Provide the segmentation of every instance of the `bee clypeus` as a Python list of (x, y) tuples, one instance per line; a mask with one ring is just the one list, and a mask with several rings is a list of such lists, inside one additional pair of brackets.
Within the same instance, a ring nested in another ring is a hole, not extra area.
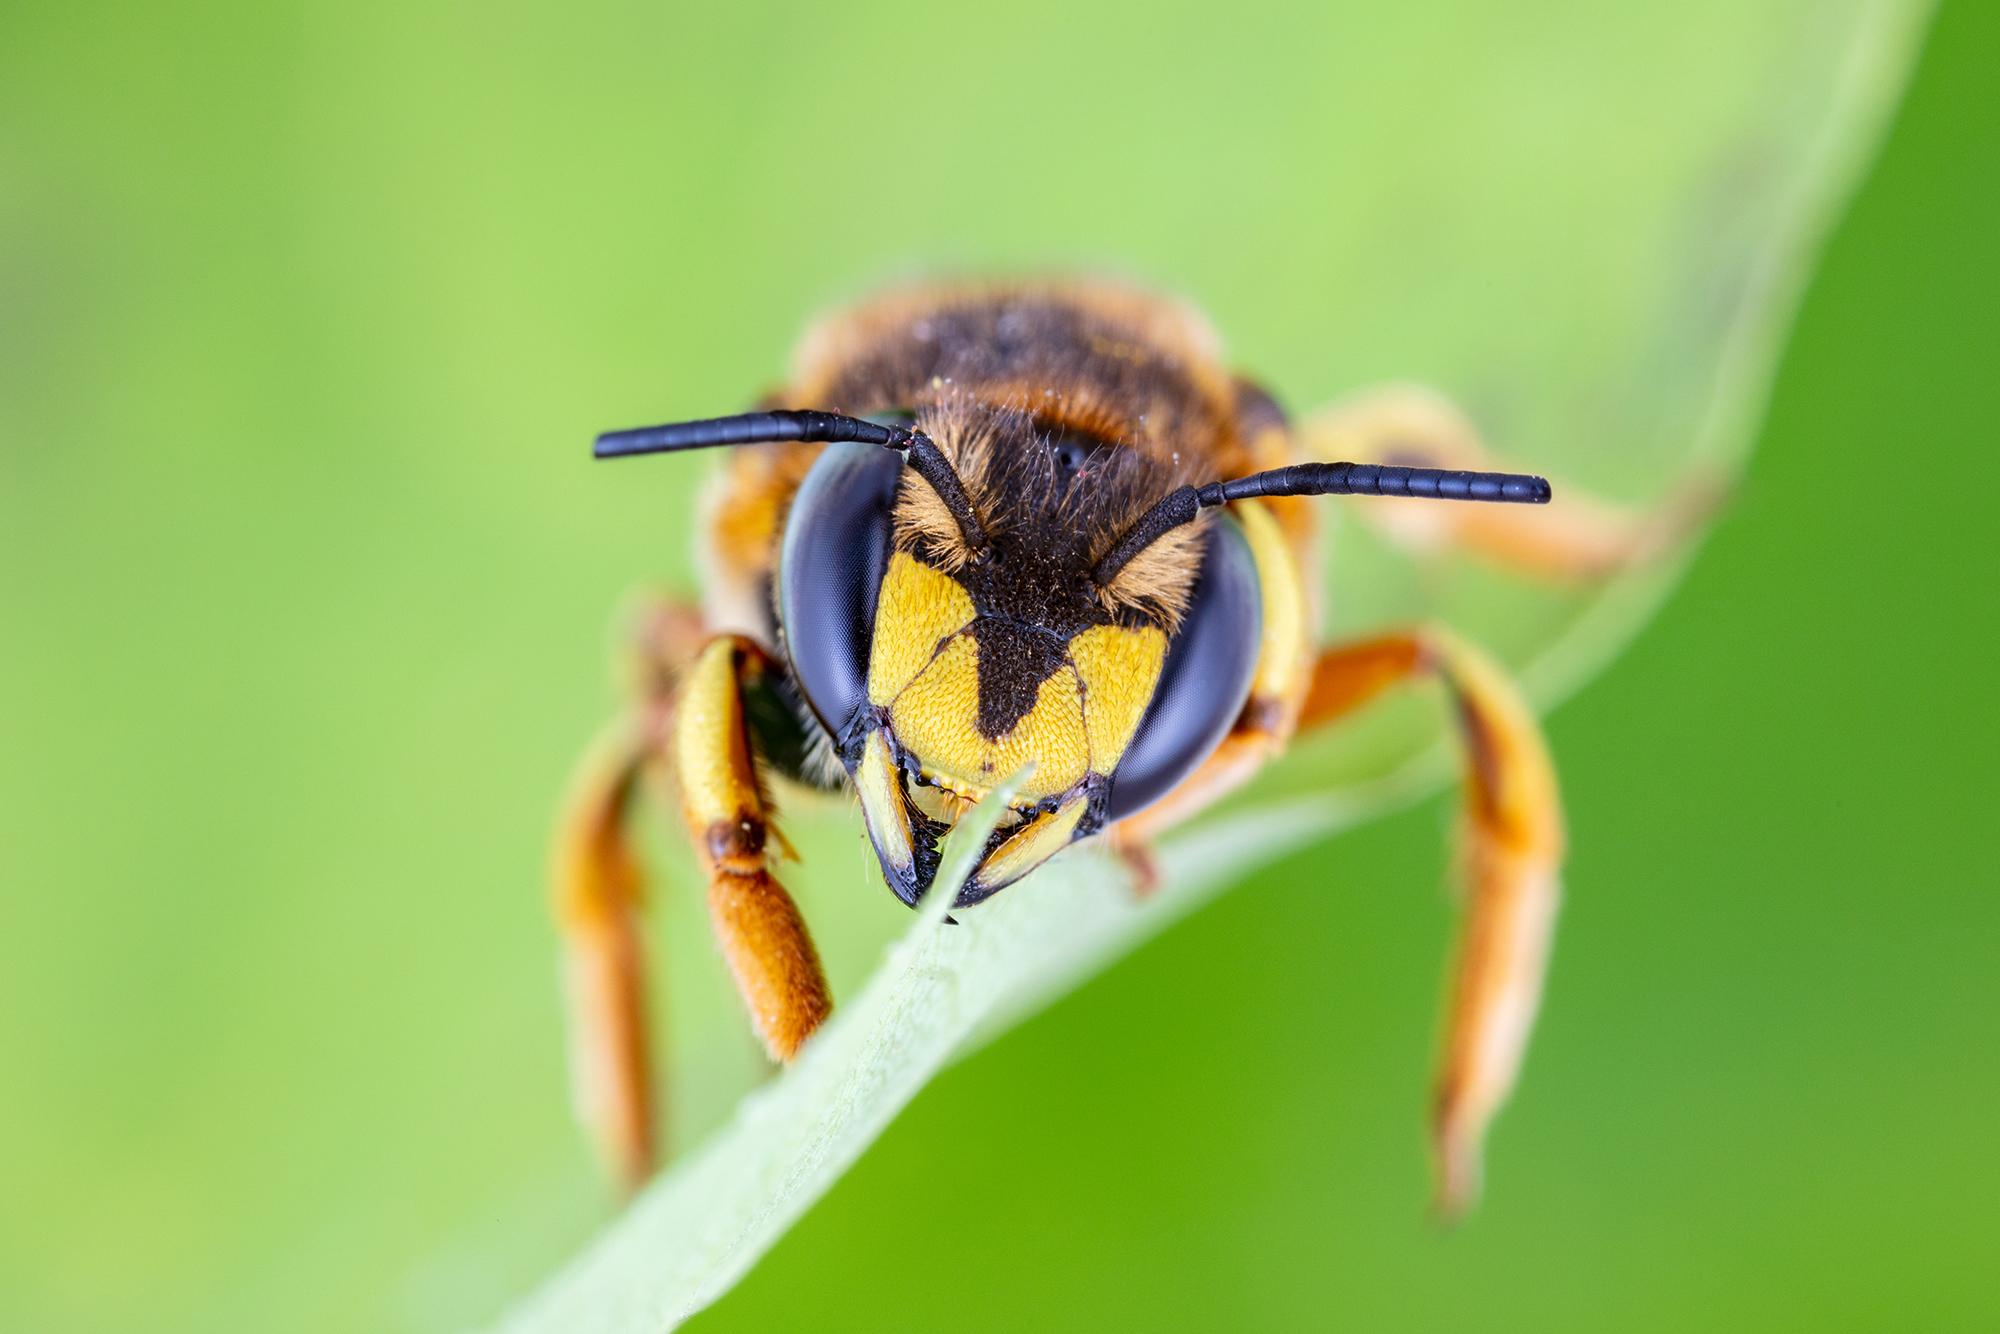
[(602, 435), (600, 458), (734, 445), (705, 509), (702, 608), (658, 607), (644, 618), (629, 708), (587, 757), (559, 828), (554, 889), (568, 957), (579, 1104), (588, 1127), (629, 1182), (651, 1170), (655, 1137), (642, 1009), (639, 876), (625, 830), (636, 789), (668, 774), (706, 874), (712, 926), (756, 1029), (774, 1060), (790, 1060), (830, 1011), (829, 991), (804, 920), (770, 867), (782, 836), (772, 822), (769, 784), (853, 789), (889, 891), (914, 906), (938, 872), (940, 838), (995, 784), (1033, 765), (955, 903), (969, 910), (1080, 839), (1104, 837), (1146, 875), (1148, 841), (1242, 782), (1300, 731), (1333, 725), (1393, 684), (1429, 676), (1444, 684), (1463, 740), (1467, 897), (1435, 1112), (1441, 1200), (1456, 1207), (1475, 1190), (1482, 1131), (1513, 1081), (1540, 988), (1563, 840), (1554, 775), (1533, 715), (1491, 659), (1441, 626), (1413, 626), (1322, 649), (1314, 640), (1315, 496), (1364, 495), (1392, 536), (1461, 546), (1545, 577), (1591, 573), (1638, 551), (1640, 526), (1588, 500), (1541, 510), (1417, 502), (1549, 502), (1543, 479), (1483, 470), (1484, 450), (1459, 413), (1421, 390), (1381, 390), (1294, 427), (1267, 392), (1224, 369), (1208, 327), (1184, 306), (1111, 284), (912, 288), (834, 315), (805, 339), (791, 383), (756, 413)]

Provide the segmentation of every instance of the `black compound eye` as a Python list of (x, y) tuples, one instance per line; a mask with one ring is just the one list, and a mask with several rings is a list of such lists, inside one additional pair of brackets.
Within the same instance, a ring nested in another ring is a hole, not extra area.
[(903, 463), (897, 453), (871, 444), (843, 443), (825, 447), (797, 492), (788, 517), (779, 566), (778, 604), (793, 673), (806, 702), (837, 744), (866, 699), (866, 682), (878, 593), (888, 558), (893, 497)]
[(1172, 790), (1215, 750), (1240, 716), (1251, 686), (1261, 640), (1261, 596), (1254, 561), (1247, 542), (1234, 520), (1223, 518), (1209, 525), (1202, 570), (1196, 581), (1187, 615), (1169, 648), (1155, 695), (1113, 776), (1108, 799), (1108, 818), (1114, 821), (1136, 813)]

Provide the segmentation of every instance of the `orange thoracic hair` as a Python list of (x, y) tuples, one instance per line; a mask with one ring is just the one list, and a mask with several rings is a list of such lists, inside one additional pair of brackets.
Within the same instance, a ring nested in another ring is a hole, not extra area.
[[(1134, 519), (1172, 489), (1245, 471), (1250, 463), (1235, 436), (1235, 385), (1219, 368), (1213, 335), (1186, 307), (1122, 287), (1093, 283), (908, 289), (875, 300), (818, 326), (804, 342), (790, 401), (862, 415), (907, 413), (950, 459), (997, 547), (1031, 554), (1038, 575), (1084, 589), (1101, 616), (1174, 628), (1186, 607), (1202, 549), (1200, 524), (1169, 534), (1100, 589), (1087, 583), (1088, 570)], [(907, 478), (898, 493), (896, 545), (947, 572), (959, 573), (972, 555), (951, 513), (923, 483)]]

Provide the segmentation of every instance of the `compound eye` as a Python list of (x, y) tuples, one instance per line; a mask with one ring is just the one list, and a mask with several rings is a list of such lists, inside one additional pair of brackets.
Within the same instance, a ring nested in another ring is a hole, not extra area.
[(1225, 517), (1209, 524), (1204, 558), (1187, 613), (1167, 653), (1155, 695), (1111, 780), (1107, 816), (1114, 821), (1132, 815), (1170, 792), (1216, 749), (1236, 722), (1249, 695), (1261, 638), (1261, 596), (1253, 557), (1238, 524)]
[(777, 601), (795, 682), (818, 720), (837, 744), (865, 701), (867, 673), (877, 599), (888, 557), (893, 496), (903, 462), (898, 454), (871, 444), (839, 443), (824, 448), (801, 485), (790, 509), (780, 558)]

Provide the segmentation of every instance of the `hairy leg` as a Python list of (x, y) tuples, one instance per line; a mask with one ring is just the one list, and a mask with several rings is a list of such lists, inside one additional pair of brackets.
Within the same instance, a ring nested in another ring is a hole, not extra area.
[(1301, 728), (1321, 726), (1346, 716), (1394, 684), (1429, 675), (1444, 683), (1455, 712), (1464, 751), (1463, 843), (1460, 872), (1466, 894), (1432, 1123), (1440, 1210), (1455, 1215), (1477, 1198), (1483, 1133), (1514, 1084), (1537, 1007), (1559, 895), (1558, 873), (1565, 843), (1555, 773), (1535, 718), (1503, 672), (1482, 653), (1442, 630), (1417, 628), (1329, 649), (1318, 659), (1301, 717)]
[[(1557, 478), (1549, 507), (1439, 504), (1423, 500), (1372, 498), (1351, 508), (1355, 515), (1402, 546), (1416, 551), (1467, 550), (1508, 567), (1551, 580), (1578, 581), (1600, 577), (1659, 556), (1694, 532), (1720, 500), (1721, 486), (1710, 480), (1694, 479), (1652, 509), (1634, 509), (1599, 498)], [(1435, 391), (1413, 386), (1391, 386), (1367, 392), (1313, 414), (1296, 428), (1300, 451), (1307, 457), (1474, 470), (1500, 467), (1466, 415)]]
[(627, 1184), (637, 1184), (650, 1172), (656, 1150), (656, 1119), (645, 1023), (643, 878), (631, 841), (631, 824), (642, 786), (666, 753), (676, 678), (700, 642), (700, 617), (692, 609), (669, 601), (648, 599), (629, 613), (616, 664), (627, 706), (590, 745), (563, 800), (551, 853), (551, 900), (561, 935), (569, 1023), (573, 1097), (579, 1119), (613, 1172)]
[(743, 692), (776, 668), (766, 653), (748, 638), (730, 635), (713, 639), (700, 653), (680, 695), (672, 741), (673, 764), (687, 828), (709, 876), (709, 906), (712, 925), (756, 1030), (774, 1060), (789, 1061), (829, 1012), (832, 1003), (816, 951), (792, 898), (769, 872), (769, 844), (776, 835), (770, 803), (758, 783), (754, 742), (744, 714)]

